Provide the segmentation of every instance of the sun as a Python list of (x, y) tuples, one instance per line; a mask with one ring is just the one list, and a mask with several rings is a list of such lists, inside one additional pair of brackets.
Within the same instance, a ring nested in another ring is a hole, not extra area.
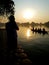
[(28, 19), (30, 19), (34, 17), (35, 13), (34, 11), (30, 10), (25, 10), (23, 13), (23, 18)]

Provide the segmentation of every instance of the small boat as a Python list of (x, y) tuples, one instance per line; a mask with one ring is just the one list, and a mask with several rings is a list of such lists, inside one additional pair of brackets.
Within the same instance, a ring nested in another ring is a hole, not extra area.
[(35, 28), (32, 29), (30, 30), (36, 33), (38, 33), (42, 34), (40, 33), (44, 34), (48, 34), (48, 33), (45, 29), (44, 27), (41, 31), (41, 28), (39, 29), (40, 28), (36, 29), (38, 28), (33, 29)]

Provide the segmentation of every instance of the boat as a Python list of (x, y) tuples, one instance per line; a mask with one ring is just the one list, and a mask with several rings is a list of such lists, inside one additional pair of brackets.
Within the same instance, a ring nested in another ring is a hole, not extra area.
[(35, 28), (32, 29), (30, 30), (36, 33), (38, 33), (42, 34), (40, 33), (44, 34), (48, 34), (48, 33), (45, 29), (44, 27), (41, 31), (41, 28), (36, 29), (38, 28), (33, 29)]

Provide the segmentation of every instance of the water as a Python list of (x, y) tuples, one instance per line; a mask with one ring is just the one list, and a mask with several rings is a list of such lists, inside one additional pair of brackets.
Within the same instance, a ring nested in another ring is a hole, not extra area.
[[(19, 28), (18, 35), (18, 44), (22, 45), (22, 46), (26, 52), (26, 54), (27, 52), (30, 58), (33, 62), (34, 65), (35, 63), (38, 64), (39, 63), (40, 65), (41, 62), (44, 63), (45, 63), (45, 56), (48, 56), (49, 58), (48, 54), (49, 56), (49, 28), (43, 26), (40, 28), (44, 28), (43, 27), (47, 30), (45, 31), (48, 31), (48, 34), (42, 35), (44, 34), (33, 33), (30, 29), (30, 27), (24, 27), (20, 26)], [(38, 61), (37, 59), (38, 57)], [(41, 60), (42, 57), (42, 61)], [(40, 61), (39, 62), (39, 60), (40, 60)], [(44, 62), (43, 61), (44, 59)], [(36, 62), (37, 62), (38, 63), (36, 63)]]
[[(41, 29), (44, 27), (46, 30), (47, 32), (48, 30), (48, 34), (43, 35), (43, 34), (34, 33), (31, 31), (31, 27), (29, 27), (19, 26), (19, 31), (17, 32), (18, 34), (18, 44), (22, 45), (23, 48), (28, 55), (31, 60), (33, 63), (33, 65), (39, 64), (38, 65), (43, 64), (47, 63), (45, 64), (49, 63), (49, 59), (48, 61), (49, 57), (49, 28), (47, 27), (42, 26)], [(6, 43), (5, 45), (6, 39), (6, 31), (3, 29), (1, 29), (0, 32), (0, 41), (2, 44), (0, 44), (0, 49), (2, 47), (6, 47)], [(36, 27), (39, 28), (39, 26), (37, 27), (36, 25), (35, 29)], [(4, 43), (5, 44), (3, 44), (3, 43)]]
[(18, 43), (23, 45), (30, 46), (40, 44), (44, 44), (49, 45), (49, 28), (45, 28), (47, 27), (44, 28), (48, 31), (48, 34), (42, 35), (44, 34), (33, 33), (33, 31), (30, 31), (32, 30), (28, 27), (21, 27), (23, 26), (19, 27), (18, 36)]

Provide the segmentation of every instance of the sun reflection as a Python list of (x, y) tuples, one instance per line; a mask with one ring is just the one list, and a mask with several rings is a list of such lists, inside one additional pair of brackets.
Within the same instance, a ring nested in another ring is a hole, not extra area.
[(27, 32), (27, 37), (30, 37), (30, 29), (28, 29)]

